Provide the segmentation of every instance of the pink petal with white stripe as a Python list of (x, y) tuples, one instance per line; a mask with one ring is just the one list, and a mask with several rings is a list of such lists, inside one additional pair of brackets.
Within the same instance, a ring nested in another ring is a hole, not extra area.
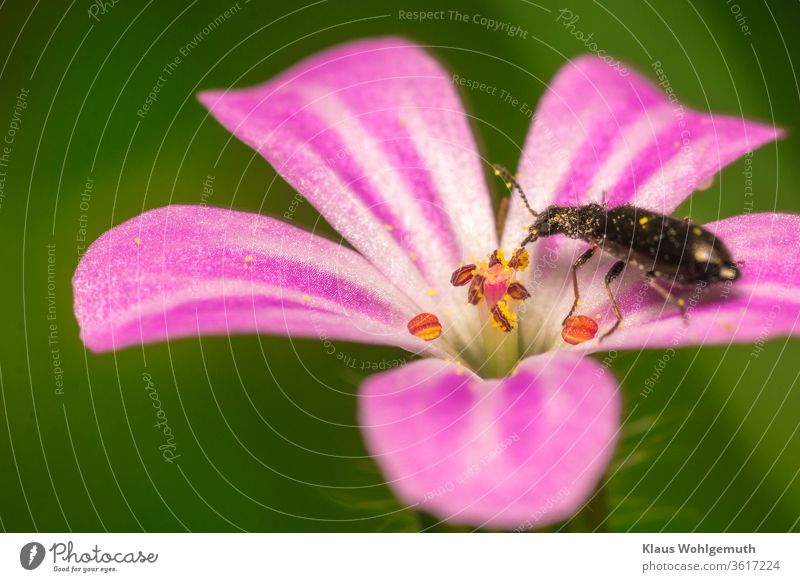
[[(672, 96), (672, 100), (651, 81), (633, 72), (624, 75), (598, 58), (584, 55), (561, 69), (537, 107), (535, 119), (528, 135), (519, 166), (519, 180), (537, 211), (551, 204), (572, 205), (601, 201), (604, 191), (609, 205), (629, 203), (663, 213), (670, 213), (687, 197), (723, 167), (747, 152), (779, 137), (780, 131), (773, 127), (735, 117), (702, 113), (686, 108)], [(519, 243), (525, 226), (532, 220), (517, 196), (512, 204), (504, 232), (503, 245), (510, 248)]]
[(250, 89), (203, 92), (198, 98), (225, 127), (264, 156), (345, 238), (396, 285), (428, 309), (466, 325), (475, 319), (458, 317), (464, 302), (447, 283), (454, 267), (487, 254), (496, 247), (494, 220), (480, 158), (465, 112), (447, 71), (423, 50), (402, 39), (388, 38), (353, 42), (309, 58), (268, 83)]
[(404, 502), (447, 521), (488, 527), (536, 529), (572, 516), (594, 491), (610, 460), (619, 429), (621, 404), (617, 387), (610, 375), (598, 373), (599, 365), (592, 360), (565, 353), (549, 353), (523, 360), (515, 374), (500, 380), (484, 380), (456, 366), (435, 360), (422, 360), (368, 379), (361, 388), (360, 417), (367, 445), (396, 494)]
[(149, 211), (112, 229), (92, 244), (82, 258), (73, 279), (75, 310), (85, 345), (96, 351), (112, 350), (136, 344), (204, 334), (264, 333), (396, 345), (414, 351), (437, 350), (408, 334), (405, 323), (419, 310), (357, 253), (311, 233), (261, 215), (199, 206), (172, 206)]

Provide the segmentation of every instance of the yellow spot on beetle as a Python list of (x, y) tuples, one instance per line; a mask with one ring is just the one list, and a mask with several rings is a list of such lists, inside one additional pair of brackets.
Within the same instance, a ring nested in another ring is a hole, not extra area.
[(698, 228), (699, 227), (695, 227), (692, 229), (692, 233), (695, 235), (699, 235), (698, 236), (702, 234), (702, 229)]
[(709, 261), (711, 257), (711, 253), (709, 248), (704, 246), (697, 249), (694, 254), (695, 260), (699, 262), (705, 262)]
[(643, 217), (639, 219), (639, 223), (642, 225), (644, 225), (648, 223), (649, 222), (649, 218), (647, 217)]

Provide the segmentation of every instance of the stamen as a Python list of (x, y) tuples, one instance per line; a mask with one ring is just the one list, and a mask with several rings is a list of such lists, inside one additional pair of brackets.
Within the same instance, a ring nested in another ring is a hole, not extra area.
[(530, 293), (528, 291), (525, 286), (517, 282), (513, 282), (508, 287), (507, 292), (513, 299), (522, 301), (530, 297)]
[(493, 324), (498, 328), (506, 332), (512, 331), (517, 326), (517, 317), (512, 308), (512, 300), (523, 301), (531, 296), (524, 285), (515, 281), (516, 272), (523, 270), (529, 265), (529, 256), (524, 248), (516, 249), (510, 260), (506, 261), (501, 250), (497, 249), (490, 256), (488, 261), (459, 267), (451, 276), (451, 285), (460, 286), (470, 283), (467, 295), (468, 303), (478, 306), (485, 299), (487, 309), (491, 315)]
[(436, 315), (424, 312), (417, 315), (410, 320), (407, 325), (409, 332), (413, 335), (425, 341), (431, 341), (441, 336), (442, 326)]
[(491, 308), (491, 312), (493, 319), (492, 323), (498, 328), (506, 332), (510, 332), (516, 327), (517, 317), (509, 308), (505, 301), (500, 301)]
[(468, 264), (456, 269), (451, 276), (450, 282), (454, 286), (462, 286), (471, 281), (473, 277), (473, 274), (477, 267), (473, 264)]
[(572, 345), (576, 345), (593, 339), (597, 333), (598, 329), (598, 323), (593, 319), (583, 315), (577, 315), (568, 318), (564, 323), (561, 334), (564, 341)]
[(529, 264), (529, 256), (528, 252), (526, 248), (523, 247), (516, 250), (513, 254), (511, 258), (508, 262), (508, 266), (513, 269), (519, 271), (525, 270)]
[(468, 290), (468, 302), (473, 305), (477, 305), (483, 297), (484, 293), (484, 287), (485, 277), (481, 275), (475, 275), (472, 280), (472, 282)]

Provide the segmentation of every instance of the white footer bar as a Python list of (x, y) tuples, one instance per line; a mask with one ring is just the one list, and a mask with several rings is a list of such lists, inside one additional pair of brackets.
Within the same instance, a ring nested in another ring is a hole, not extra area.
[(499, 580), (576, 580), (599, 576), (615, 580), (743, 580), (800, 580), (800, 535), (796, 534), (41, 534), (0, 534), (0, 580), (181, 580), (188, 576), (223, 576), (232, 581), (255, 579), (275, 580), (374, 581), (413, 581), (437, 579), (453, 582)]

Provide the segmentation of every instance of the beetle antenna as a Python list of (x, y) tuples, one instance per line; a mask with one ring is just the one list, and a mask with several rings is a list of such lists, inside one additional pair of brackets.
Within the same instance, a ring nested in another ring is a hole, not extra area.
[(510, 191), (518, 191), (527, 209), (532, 216), (537, 217), (539, 212), (534, 211), (531, 206), (526, 195), (512, 173), (499, 164), (493, 164), (494, 174), (502, 178), (503, 179)]

